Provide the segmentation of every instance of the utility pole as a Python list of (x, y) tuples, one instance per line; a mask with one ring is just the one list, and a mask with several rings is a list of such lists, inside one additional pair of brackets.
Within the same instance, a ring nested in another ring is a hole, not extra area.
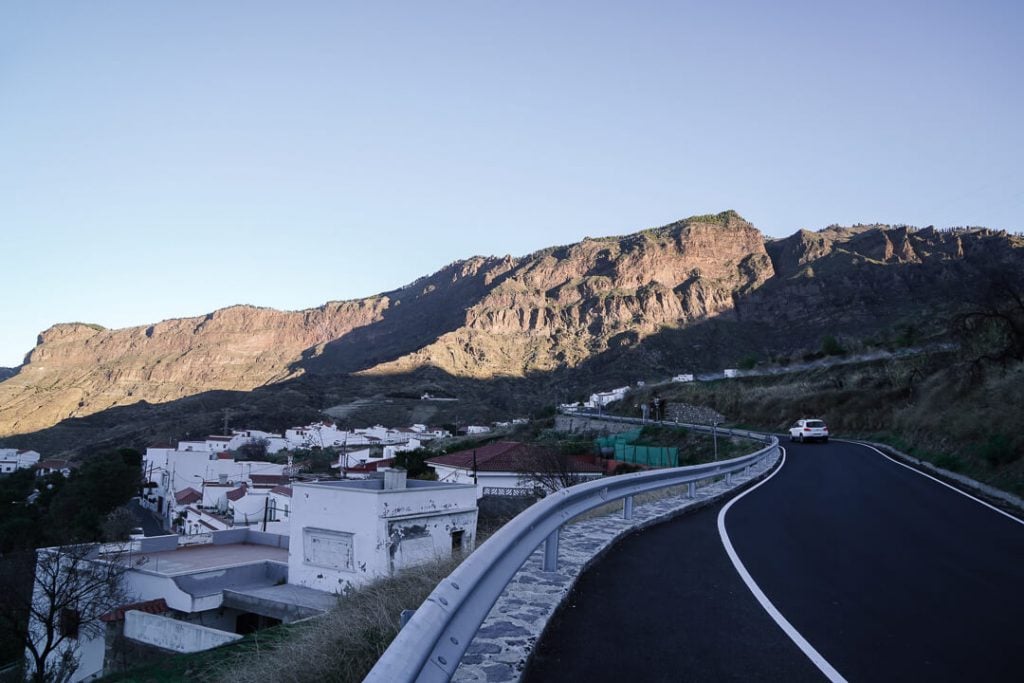
[(717, 461), (718, 457), (717, 435), (717, 431), (718, 421), (712, 421), (713, 436), (714, 450), (714, 460)]

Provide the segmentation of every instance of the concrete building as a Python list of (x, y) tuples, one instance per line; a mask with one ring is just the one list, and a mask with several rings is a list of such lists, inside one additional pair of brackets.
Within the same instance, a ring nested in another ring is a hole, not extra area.
[[(64, 647), (73, 649), (80, 665), (69, 680), (73, 683), (98, 677), (105, 672), (105, 654), (114, 636), (123, 637), (137, 650), (159, 652), (197, 652), (236, 640), (245, 634), (267, 626), (291, 622), (328, 611), (336, 601), (336, 596), (287, 584), (288, 572), (288, 537), (242, 529), (207, 533), (200, 539), (192, 538), (185, 542), (177, 536), (148, 537), (125, 545), (99, 546), (88, 561), (92, 563), (118, 563), (124, 567), (122, 582), (131, 600), (101, 617), (108, 627), (99, 633), (84, 631), (65, 641)], [(31, 633), (41, 634), (40, 623), (32, 623)]]
[(292, 484), (291, 541), (289, 548), (289, 583), (322, 591), (340, 592), (417, 564), (450, 557), (455, 552), (472, 549), (475, 542), (477, 512), (475, 488), (471, 485), (412, 480), (407, 480), (405, 470), (387, 469), (381, 478)]
[(598, 408), (606, 406), (611, 403), (622, 400), (629, 391), (631, 387), (625, 386), (608, 391), (595, 393), (590, 396), (590, 398), (584, 405), (589, 408)]
[(35, 466), (40, 460), (41, 454), (33, 450), (22, 450), (10, 448), (0, 449), (0, 474), (9, 474), (19, 469), (29, 469)]

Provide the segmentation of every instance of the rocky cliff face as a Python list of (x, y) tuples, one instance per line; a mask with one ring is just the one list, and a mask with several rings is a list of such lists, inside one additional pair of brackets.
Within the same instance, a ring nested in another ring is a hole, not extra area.
[[(799, 232), (782, 240), (768, 240), (733, 211), (691, 219), (622, 237), (591, 239), (518, 258), (474, 258), (458, 262), (398, 290), (361, 300), (329, 303), (312, 310), (285, 312), (247, 306), (230, 307), (206, 315), (114, 331), (84, 324), (61, 324), (46, 330), (18, 373), (0, 384), (0, 436), (29, 432), (119, 406), (164, 403), (211, 391), (243, 391), (285, 385), (298, 378), (320, 378), (321, 383), (368, 382), (431, 368), (437, 375), (478, 380), (529, 378), (593, 366), (596, 361), (648, 364), (636, 369), (701, 369), (708, 363), (737, 362), (730, 354), (768, 348), (782, 352), (816, 344), (823, 334), (867, 336), (906, 317), (916, 320), (948, 305), (948, 286), (967, 282), (984, 264), (997, 260), (1020, 264), (1024, 249), (1019, 238), (988, 230), (944, 231), (868, 226)], [(725, 337), (708, 323), (732, 325)]]

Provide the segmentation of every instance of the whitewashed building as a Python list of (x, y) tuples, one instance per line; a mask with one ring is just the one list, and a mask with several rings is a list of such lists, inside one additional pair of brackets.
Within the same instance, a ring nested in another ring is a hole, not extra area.
[[(297, 621), (327, 611), (338, 599), (333, 595), (288, 584), (288, 537), (246, 529), (210, 532), (199, 537), (164, 536), (144, 538), (127, 544), (99, 546), (79, 570), (88, 569), (88, 563), (116, 563), (125, 567), (122, 581), (129, 600), (99, 618), (107, 625), (99, 631), (94, 627), (65, 639), (61, 649), (72, 649), (79, 665), (68, 680), (72, 683), (98, 678), (110, 669), (105, 655), (112, 638), (124, 637), (136, 648), (153, 648), (153, 652), (197, 652), (238, 640), (245, 634), (269, 626)], [(39, 622), (30, 623), (31, 633), (43, 634)], [(83, 615), (95, 621), (96, 615)], [(59, 649), (51, 659), (60, 657)]]
[(405, 470), (387, 469), (381, 478), (292, 484), (291, 541), (289, 548), (289, 583), (322, 591), (339, 592), (414, 565), (450, 557), (453, 553), (472, 549), (475, 542), (477, 514), (476, 494), (473, 486), (429, 481), (407, 480)]
[(0, 474), (10, 474), (19, 469), (30, 469), (36, 465), (40, 460), (41, 456), (37, 451), (31, 450), (22, 450), (10, 448), (0, 449)]
[(595, 393), (590, 396), (590, 398), (584, 405), (589, 408), (594, 408), (603, 407), (613, 402), (622, 400), (629, 391), (631, 387), (625, 386), (608, 391)]

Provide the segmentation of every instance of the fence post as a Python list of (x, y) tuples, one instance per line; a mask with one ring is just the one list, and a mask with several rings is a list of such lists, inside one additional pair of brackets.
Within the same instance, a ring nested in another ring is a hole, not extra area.
[(633, 496), (628, 496), (624, 498), (623, 507), (623, 520), (631, 520), (633, 517)]
[(559, 536), (560, 529), (555, 529), (546, 539), (544, 545), (544, 554), (542, 566), (542, 571), (549, 572), (557, 571), (558, 567), (558, 558)]

